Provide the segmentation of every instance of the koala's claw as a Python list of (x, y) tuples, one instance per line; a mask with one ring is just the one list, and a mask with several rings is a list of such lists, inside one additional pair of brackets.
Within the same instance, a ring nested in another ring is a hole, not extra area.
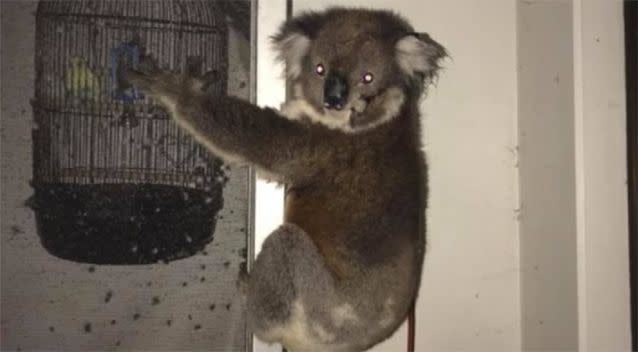
[(236, 281), (236, 286), (239, 292), (242, 296), (246, 296), (248, 292), (249, 279), (249, 275), (246, 270), (241, 270), (238, 275), (238, 277)]
[(161, 70), (155, 59), (154, 59), (150, 56), (144, 56), (140, 58), (140, 62), (138, 63), (137, 70), (143, 73), (150, 75), (156, 74), (161, 72)]
[(154, 79), (152, 79), (152, 76), (147, 75), (139, 71), (129, 68), (125, 70), (124, 76), (125, 80), (135, 87), (139, 90), (145, 92), (149, 92), (154, 82)]
[(124, 79), (139, 90), (146, 93), (153, 93), (153, 87), (157, 85), (163, 72), (159, 67), (154, 59), (149, 56), (143, 56), (135, 69), (129, 66), (124, 68)]

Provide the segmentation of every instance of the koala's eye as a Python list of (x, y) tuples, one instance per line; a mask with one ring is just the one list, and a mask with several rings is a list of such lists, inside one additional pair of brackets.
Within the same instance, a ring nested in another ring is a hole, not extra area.
[(367, 84), (371, 83), (374, 79), (374, 75), (372, 73), (368, 72), (363, 75), (362, 81)]
[(317, 64), (315, 68), (315, 72), (319, 75), (324, 75), (325, 71), (325, 69), (323, 65), (321, 64)]

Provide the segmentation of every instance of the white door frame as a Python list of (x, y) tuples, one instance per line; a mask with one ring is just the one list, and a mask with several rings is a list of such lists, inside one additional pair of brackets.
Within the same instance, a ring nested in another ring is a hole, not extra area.
[(628, 223), (628, 203), (626, 152), (626, 106), (625, 99), (623, 2), (618, 0), (573, 0), (575, 116), (576, 192), (579, 347), (580, 351), (631, 350), (630, 313)]

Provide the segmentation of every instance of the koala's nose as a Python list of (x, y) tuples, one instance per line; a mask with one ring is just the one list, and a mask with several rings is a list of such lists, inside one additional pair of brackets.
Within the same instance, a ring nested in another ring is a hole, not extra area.
[(324, 83), (324, 107), (331, 109), (341, 110), (345, 104), (348, 96), (348, 85), (346, 79), (342, 76), (337, 73), (330, 73), (327, 77)]

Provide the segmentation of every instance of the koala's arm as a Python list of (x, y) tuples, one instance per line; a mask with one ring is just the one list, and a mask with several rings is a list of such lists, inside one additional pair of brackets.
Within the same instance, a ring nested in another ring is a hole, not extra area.
[(307, 128), (282, 116), (275, 110), (268, 108), (261, 108), (246, 101), (232, 97), (214, 97), (202, 94), (183, 94), (174, 98), (174, 103), (168, 98), (159, 98), (168, 106), (175, 121), (212, 152), (227, 161), (250, 164), (277, 177), (287, 178), (287, 174), (293, 172), (301, 161), (310, 136)]
[(309, 150), (311, 136), (310, 129), (300, 123), (289, 120), (271, 108), (261, 108), (244, 100), (225, 96), (213, 96), (204, 93), (205, 81), (191, 74), (176, 74), (158, 69), (151, 60), (146, 62), (141, 71), (128, 70), (126, 76), (128, 81), (166, 107), (172, 117), (178, 124), (212, 152), (226, 161), (252, 165), (265, 172), (271, 177), (280, 182), (288, 182), (298, 170), (305, 169), (308, 165), (302, 165), (308, 158), (304, 157)]

